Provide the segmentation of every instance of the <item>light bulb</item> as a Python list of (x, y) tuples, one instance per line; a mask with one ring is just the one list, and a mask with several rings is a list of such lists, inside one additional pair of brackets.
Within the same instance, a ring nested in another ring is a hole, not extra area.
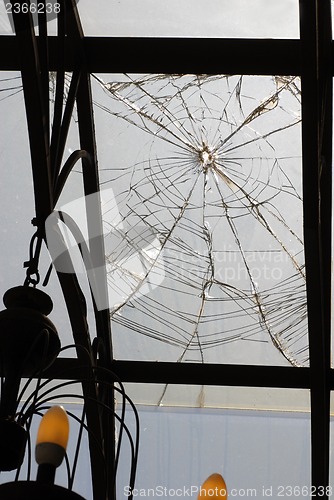
[(227, 489), (225, 481), (221, 475), (217, 473), (214, 473), (208, 477), (204, 482), (201, 487), (197, 498), (200, 500), (210, 498), (220, 498), (227, 499), (228, 497)]
[(60, 465), (65, 455), (69, 433), (69, 422), (67, 414), (65, 410), (62, 406), (53, 406), (44, 415), (40, 423), (37, 436), (35, 453), (36, 461), (39, 465), (44, 464), (48, 464), (57, 467)]

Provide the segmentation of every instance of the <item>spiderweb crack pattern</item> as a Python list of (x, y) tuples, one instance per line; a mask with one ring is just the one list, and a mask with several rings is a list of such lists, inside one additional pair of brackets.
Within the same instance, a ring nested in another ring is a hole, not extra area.
[[(178, 348), (176, 360), (206, 362), (214, 349), (219, 362), (230, 362), (224, 356), (224, 346), (234, 342), (272, 343), (293, 366), (308, 365), (307, 321), (304, 260), (301, 223), (302, 213), (300, 153), (295, 145), (300, 141), (300, 85), (297, 77), (262, 77), (219, 75), (161, 75), (118, 76), (114, 81), (106, 82), (98, 76), (93, 77), (109, 98), (94, 104), (126, 125), (120, 134), (128, 133), (137, 158), (124, 161), (118, 169), (116, 154), (115, 167), (104, 169), (104, 183), (118, 187), (118, 203), (123, 204), (122, 223), (126, 223), (130, 218), (148, 231), (158, 235), (161, 246), (157, 252), (146, 259), (145, 272), (133, 277), (132, 289), (111, 312), (113, 325), (126, 331), (132, 331)], [(143, 285), (159, 274), (164, 277), (160, 285), (145, 294), (137, 294)], [(114, 270), (110, 274), (110, 287), (116, 286)], [(116, 260), (113, 251), (108, 257), (111, 262)]]

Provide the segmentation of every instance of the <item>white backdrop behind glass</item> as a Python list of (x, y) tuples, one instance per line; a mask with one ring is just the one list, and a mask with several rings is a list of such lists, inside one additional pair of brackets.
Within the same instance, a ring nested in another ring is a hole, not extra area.
[(294, 0), (286, 0), (279, 2), (259, 0), (250, 1), (246, 0), (195, 0), (171, 0), (167, 2), (160, 0), (145, 0), (139, 3), (135, 0), (102, 0), (94, 4), (88, 0), (79, 0), (78, 7), (82, 20), (85, 34), (91, 36), (149, 36), (212, 37), (265, 38), (298, 38), (299, 34), (298, 9), (298, 2)]

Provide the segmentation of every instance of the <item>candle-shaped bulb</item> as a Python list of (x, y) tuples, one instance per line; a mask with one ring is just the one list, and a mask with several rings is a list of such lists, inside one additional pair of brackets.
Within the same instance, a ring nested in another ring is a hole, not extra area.
[(62, 406), (53, 406), (44, 415), (40, 423), (37, 436), (35, 454), (38, 465), (45, 464), (49, 464), (58, 467), (61, 463), (65, 455), (69, 433), (69, 420), (66, 412)]
[(227, 499), (228, 497), (227, 489), (225, 481), (221, 475), (217, 473), (214, 473), (208, 477), (204, 482), (201, 487), (198, 496), (198, 500), (210, 498), (216, 498)]

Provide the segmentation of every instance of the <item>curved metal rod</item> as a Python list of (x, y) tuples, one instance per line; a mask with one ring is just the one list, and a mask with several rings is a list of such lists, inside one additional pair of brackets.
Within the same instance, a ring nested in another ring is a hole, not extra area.
[(78, 161), (81, 159), (86, 160), (82, 163), (84, 167), (88, 166), (89, 167), (93, 167), (91, 157), (87, 151), (83, 150), (76, 150), (68, 158), (59, 174), (55, 185), (54, 192), (54, 207), (58, 201), (69, 175)]
[[(121, 426), (126, 433), (128, 437), (131, 450), (131, 462), (130, 477), (129, 484), (131, 493), (133, 491), (137, 465), (138, 455), (137, 440), (138, 430), (137, 428), (138, 422), (136, 419), (136, 444), (134, 442), (129, 429), (122, 418), (114, 412), (114, 410), (105, 404), (98, 400), (92, 400), (101, 408), (106, 410), (112, 414), (114, 418), (115, 418), (119, 421)], [(49, 397), (39, 401), (39, 404), (34, 408), (33, 413), (40, 411), (42, 407), (38, 405), (42, 405), (46, 404), (50, 400), (59, 399), (63, 397), (63, 395), (52, 395)], [(80, 399), (87, 402), (85, 397), (77, 394), (72, 393), (66, 395), (73, 398)], [(91, 429), (87, 426), (84, 426), (90, 435), (94, 435)], [(53, 389), (45, 392), (41, 397), (43, 397), (53, 390)], [(133, 494), (128, 497), (131, 499)], [(62, 384), (63, 386), (69, 383)], [(115, 390), (119, 390), (117, 387)], [(134, 413), (137, 415), (137, 412)]]
[[(102, 303), (97, 300), (97, 296), (100, 291), (96, 279), (94, 271), (94, 265), (89, 248), (87, 244), (79, 227), (71, 216), (64, 212), (60, 211), (54, 211), (53, 216), (57, 217), (70, 231), (78, 246), (87, 275), (91, 292), (91, 296), (94, 304), (97, 302)], [(75, 274), (74, 266), (73, 268), (72, 263), (68, 254), (69, 261), (68, 262), (69, 269), (71, 268)], [(103, 304), (107, 305), (107, 297), (103, 297)], [(64, 254), (69, 251), (67, 247), (64, 243)]]

